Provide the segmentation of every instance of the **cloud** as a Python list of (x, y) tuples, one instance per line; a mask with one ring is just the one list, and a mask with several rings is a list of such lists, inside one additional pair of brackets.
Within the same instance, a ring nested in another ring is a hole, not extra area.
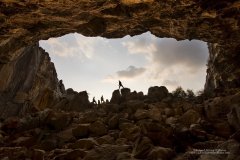
[(182, 41), (179, 42), (173, 39), (167, 39), (163, 41), (157, 41), (154, 46), (156, 48), (154, 52), (152, 52), (152, 57), (153, 63), (158, 63), (165, 66), (173, 66), (179, 65), (187, 67), (194, 69), (198, 69), (198, 68), (203, 66), (206, 65), (207, 60), (208, 56), (208, 51), (205, 44), (203, 42), (197, 41), (190, 41), (186, 40)]
[(172, 38), (160, 39), (153, 36), (149, 38), (149, 35), (144, 35), (135, 40), (127, 41), (123, 42), (123, 46), (127, 48), (128, 52), (132, 54), (145, 54), (146, 58), (149, 62), (149, 66), (156, 68), (152, 70), (157, 73), (151, 73), (154, 75), (158, 75), (158, 72), (162, 72), (166, 69), (177, 68), (184, 68), (184, 71), (190, 74), (193, 74), (203, 67), (205, 67), (207, 62), (208, 56), (208, 50), (206, 47), (206, 43), (201, 41), (196, 40), (190, 41), (186, 40), (182, 41), (178, 41)]
[(163, 83), (163, 85), (175, 87), (180, 85), (179, 84), (176, 80), (164, 80)]
[(153, 43), (157, 38), (149, 33), (144, 33), (144, 34), (137, 36), (129, 38), (128, 39), (127, 41), (122, 42), (122, 46), (126, 48), (130, 54), (149, 54), (155, 51), (156, 48), (155, 47)]
[(127, 69), (118, 71), (111, 75), (107, 75), (102, 81), (103, 82), (108, 82), (113, 83), (114, 81), (114, 84), (117, 80), (122, 79), (129, 79), (129, 80), (137, 77), (143, 74), (146, 70), (146, 68), (140, 67), (139, 68), (131, 65)]
[(138, 76), (142, 74), (146, 71), (146, 69), (142, 67), (138, 68), (134, 66), (130, 66), (125, 70), (117, 71), (117, 74), (119, 78), (132, 78)]
[(41, 46), (49, 53), (56, 56), (67, 58), (71, 57), (78, 58), (82, 61), (86, 60), (87, 59), (92, 59), (92, 58), (97, 51), (97, 47), (96, 47), (100, 41), (104, 41), (107, 45), (108, 44), (108, 40), (105, 39), (100, 37), (93, 38), (87, 37), (85, 37), (79, 34), (70, 34), (57, 38), (51, 38), (46, 41), (40, 41), (40, 46)]

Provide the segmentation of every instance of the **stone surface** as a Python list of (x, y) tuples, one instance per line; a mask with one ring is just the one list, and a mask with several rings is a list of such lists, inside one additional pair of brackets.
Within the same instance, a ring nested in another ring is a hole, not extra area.
[(186, 112), (180, 117), (180, 121), (184, 124), (190, 126), (192, 124), (197, 123), (197, 121), (201, 118), (199, 113), (192, 109), (191, 109)]
[(47, 120), (46, 118), (46, 123), (51, 129), (60, 130), (66, 127), (70, 124), (72, 119), (71, 115), (67, 113), (63, 113), (51, 112), (48, 116)]
[(84, 138), (88, 137), (89, 133), (89, 126), (91, 125), (87, 124), (81, 124), (76, 127), (77, 128), (72, 129), (72, 133), (74, 137), (79, 138)]
[(155, 0), (134, 0), (108, 1), (104, 0), (100, 1), (90, 1), (82, 0), (77, 2), (72, 0), (67, 2), (55, 1), (33, 1), (29, 2), (11, 1), (1, 1), (0, 24), (1, 31), (0, 42), (0, 55), (1, 69), (21, 56), (26, 47), (36, 44), (39, 40), (62, 36), (68, 33), (78, 32), (86, 36), (100, 36), (110, 38), (118, 38), (127, 35), (137, 35), (149, 31), (158, 37), (171, 37), (179, 40), (188, 39), (198, 39), (209, 42), (210, 56), (208, 64), (208, 73), (205, 86), (206, 90), (213, 90), (216, 88), (228, 88), (240, 86), (238, 77), (239, 69), (239, 58), (238, 54), (239, 48), (239, 39), (240, 35), (238, 23), (239, 23), (239, 2), (234, 0), (232, 1), (190, 1), (184, 0), (177, 2), (170, 0), (162, 2)]
[(174, 151), (170, 148), (158, 147), (154, 148), (149, 154), (149, 156), (148, 154), (149, 159), (154, 160), (159, 160), (159, 159), (163, 160), (167, 160), (172, 159), (175, 155)]
[[(176, 1), (168, 0), (164, 1), (152, 0), (127, 0), (111, 1), (103, 0), (97, 1), (93, 0), (45, 1), (30, 1), (2, 0), (0, 4), (0, 152), (0, 159), (83, 159), (88, 160), (97, 159), (101, 160), (130, 159), (197, 159), (201, 160), (210, 159), (216, 160), (227, 159), (239, 159), (239, 106), (240, 102), (239, 89), (240, 85), (239, 74), (239, 41), (240, 37), (239, 20), (239, 0), (224, 0), (220, 1), (208, 0), (201, 0), (192, 1), (186, 0)], [(54, 66), (48, 55), (38, 44), (39, 40), (63, 35), (76, 32), (86, 36), (98, 36), (110, 38), (119, 38), (127, 35), (134, 36), (148, 31), (158, 37), (170, 37), (179, 40), (190, 39), (197, 39), (208, 42), (210, 52), (204, 94), (197, 99), (173, 99), (165, 87), (154, 87), (150, 88), (147, 96), (136, 92), (132, 92), (127, 88), (121, 90), (122, 96), (118, 89), (114, 91), (110, 104), (103, 104), (99, 107), (92, 108), (88, 100), (87, 92), (83, 91), (78, 93), (71, 89), (65, 90), (63, 82), (58, 80)], [(230, 154), (218, 155), (199, 155), (193, 158), (189, 151), (192, 147), (199, 148), (225, 149)], [(79, 131), (76, 126), (89, 123), (89, 134)], [(52, 109), (46, 112), (46, 108)]]
[(62, 94), (60, 91), (59, 84), (56, 71), (54, 65), (51, 61), (49, 55), (42, 49), (37, 45), (33, 45), (28, 47), (27, 47), (22, 51), (22, 55), (7, 64), (3, 65), (0, 69), (0, 77), (2, 77), (0, 81), (0, 97), (1, 101), (0, 106), (0, 118), (5, 118), (11, 116), (20, 115), (24, 115), (30, 112), (44, 109), (53, 105), (58, 99)]
[(89, 130), (90, 134), (94, 135), (95, 136), (102, 136), (106, 134), (107, 134), (108, 131), (105, 124), (100, 121), (97, 121), (93, 123), (89, 126)]
[(162, 99), (167, 97), (168, 95), (168, 91), (166, 87), (162, 86), (158, 87), (159, 86), (153, 86), (155, 87), (150, 87), (148, 90), (148, 97), (150, 97), (152, 99), (162, 100)]

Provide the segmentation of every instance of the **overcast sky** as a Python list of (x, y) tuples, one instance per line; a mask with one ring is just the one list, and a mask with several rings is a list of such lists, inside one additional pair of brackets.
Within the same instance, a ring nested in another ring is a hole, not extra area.
[(79, 34), (70, 34), (57, 38), (51, 38), (46, 41), (40, 41), (40, 46), (44, 48), (50, 55), (51, 59), (54, 63), (58, 74), (58, 78), (63, 80), (66, 88), (72, 88), (77, 91), (81, 91), (88, 90), (90, 101), (94, 95), (99, 100), (102, 94), (106, 98), (110, 99), (113, 90), (118, 89), (118, 80), (121, 80), (124, 86), (130, 88), (131, 90), (142, 91), (146, 94), (149, 87), (152, 86), (159, 86), (164, 85), (171, 91), (175, 89), (176, 87), (181, 86), (185, 89), (192, 89), (196, 91), (203, 89), (206, 73), (206, 65), (208, 57), (207, 43), (195, 40), (190, 41), (186, 40), (182, 41), (176, 41), (175, 39), (165, 38), (160, 39), (149, 33), (144, 33), (144, 34), (132, 37), (128, 36), (120, 39), (107, 39), (100, 37), (85, 37)]

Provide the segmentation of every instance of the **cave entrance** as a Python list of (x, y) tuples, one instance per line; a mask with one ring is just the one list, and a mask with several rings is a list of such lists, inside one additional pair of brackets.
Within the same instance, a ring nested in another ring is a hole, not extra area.
[(180, 85), (184, 89), (191, 89), (195, 91), (203, 89), (206, 77), (207, 61), (209, 55), (208, 50), (207, 43), (202, 41), (196, 40), (189, 41), (189, 40), (180, 41), (170, 38), (159, 38), (153, 35), (149, 32), (132, 37), (128, 36), (117, 39), (108, 39), (100, 37), (85, 37), (76, 33), (67, 35), (57, 38), (51, 38), (48, 40), (40, 40), (40, 46), (48, 52), (55, 65), (58, 74), (58, 78), (63, 80), (66, 88), (72, 88), (77, 91), (88, 90), (90, 99), (94, 96), (99, 100), (102, 94), (105, 98), (110, 99), (112, 91), (118, 88), (118, 80), (121, 80), (124, 86), (130, 88), (131, 90), (142, 91), (146, 94), (149, 87), (152, 86), (159, 86), (164, 85), (171, 91)]

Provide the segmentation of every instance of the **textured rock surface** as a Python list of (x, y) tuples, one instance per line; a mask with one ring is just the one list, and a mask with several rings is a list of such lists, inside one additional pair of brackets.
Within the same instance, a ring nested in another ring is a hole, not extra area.
[[(87, 110), (80, 111), (68, 110), (60, 111), (55, 108), (29, 114), (24, 117), (11, 117), (2, 121), (0, 127), (0, 159), (36, 159), (36, 157), (47, 160), (54, 159), (81, 159), (88, 160), (97, 159), (124, 160), (137, 159), (156, 160), (161, 159), (165, 160), (208, 159), (239, 159), (239, 150), (240, 142), (238, 126), (238, 120), (234, 120), (234, 116), (238, 115), (239, 110), (236, 110), (240, 103), (239, 101), (240, 97), (239, 90), (236, 90), (237, 94), (212, 98), (200, 104), (195, 101), (187, 102), (188, 98), (182, 98), (180, 97), (172, 98), (170, 93), (166, 98), (171, 100), (165, 103), (167, 99), (156, 101), (155, 97), (150, 98), (146, 96), (149, 101), (142, 99), (138, 100), (126, 98), (127, 95), (131, 96), (132, 94), (120, 95), (124, 97), (120, 104), (108, 104), (94, 105)], [(214, 115), (212, 108), (214, 105), (219, 109), (223, 105), (230, 106), (233, 104), (232, 110), (221, 110)], [(120, 106), (119, 111), (108, 109), (111, 107)], [(213, 152), (216, 154), (195, 153), (197, 148), (199, 152)], [(181, 109), (181, 112), (176, 112), (175, 109)], [(237, 125), (236, 129), (229, 126), (234, 126)], [(216, 153), (218, 150), (221, 154)], [(211, 107), (203, 107), (208, 105)]]
[[(164, 1), (152, 0), (108, 0), (31, 1), (1, 0), (0, 5), (0, 154), (0, 159), (82, 159), (86, 160), (95, 159), (173, 159), (177, 160), (194, 159), (239, 159), (239, 140), (240, 90), (235, 88), (240, 87), (239, 78), (239, 41), (240, 37), (239, 26), (239, 0), (184, 0), (178, 1), (168, 0)], [(209, 42), (210, 55), (205, 86), (206, 91), (216, 91), (212, 98), (205, 100), (201, 97), (194, 98), (190, 101), (181, 97), (175, 98), (168, 94), (167, 89), (156, 87), (157, 91), (146, 96), (141, 93), (131, 92), (127, 87), (122, 95), (116, 89), (109, 104), (93, 105), (89, 103), (86, 91), (78, 93), (70, 89), (65, 92), (62, 82), (58, 81), (54, 66), (49, 57), (37, 44), (40, 39), (47, 39), (51, 37), (57, 37), (69, 33), (77, 32), (87, 36), (100, 36), (109, 38), (122, 37), (126, 35), (136, 35), (148, 31), (159, 37), (172, 37), (179, 40), (186, 39), (199, 39)], [(223, 149), (227, 154), (220, 155), (214, 154), (209, 155), (192, 153), (193, 149)]]
[(34, 45), (25, 48), (21, 55), (14, 60), (6, 64), (2, 64), (2, 66), (0, 69), (0, 106), (0, 117), (4, 118), (9, 116), (18, 115), (18, 114), (23, 115), (27, 112), (30, 112), (36, 110), (43, 109), (50, 106), (55, 103), (62, 94), (60, 91), (56, 71), (54, 65), (51, 61), (49, 55), (42, 49), (38, 45)]
[(83, 0), (77, 1), (73, 0), (63, 1), (14, 1), (2, 0), (0, 4), (0, 69), (4, 64), (16, 59), (22, 54), (26, 47), (35, 44), (41, 39), (47, 39), (51, 37), (57, 37), (69, 33), (77, 32), (86, 36), (100, 36), (109, 38), (122, 37), (126, 35), (136, 35), (149, 31), (153, 34), (159, 37), (172, 37), (179, 40), (188, 39), (198, 39), (209, 42), (210, 54), (208, 74), (207, 78), (206, 89), (211, 90), (222, 86), (228, 88), (234, 86), (239, 86), (239, 41), (240, 37), (239, 20), (239, 0), (224, 0), (220, 1), (210, 0), (184, 0), (178, 1), (168, 0), (164, 1), (152, 0), (102, 0), (98, 1), (92, 0)]

